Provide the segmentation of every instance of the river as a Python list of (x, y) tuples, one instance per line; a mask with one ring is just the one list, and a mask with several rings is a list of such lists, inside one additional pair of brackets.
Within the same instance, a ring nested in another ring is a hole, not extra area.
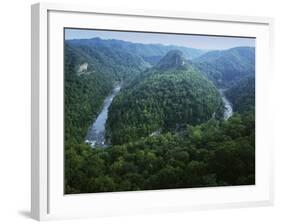
[[(89, 129), (85, 140), (85, 143), (89, 144), (93, 148), (98, 147), (96, 146), (101, 147), (103, 148), (107, 146), (105, 140), (105, 131), (106, 123), (108, 116), (108, 110), (114, 98), (119, 92), (121, 88), (121, 84), (117, 84), (113, 89), (112, 93), (108, 96), (106, 97), (104, 101), (102, 110), (92, 125)], [(226, 120), (233, 115), (233, 110), (232, 106), (230, 102), (226, 97), (224, 93), (225, 91), (224, 89), (220, 89), (219, 91), (221, 95), (223, 103), (224, 103), (224, 119)]]
[(224, 93), (225, 91), (225, 89), (220, 89), (219, 91), (221, 95), (223, 103), (224, 103), (224, 120), (226, 120), (230, 118), (233, 114), (233, 110), (232, 105), (228, 99), (226, 97)]
[(105, 147), (107, 146), (105, 140), (105, 131), (106, 123), (108, 116), (108, 110), (114, 98), (119, 92), (121, 88), (121, 84), (116, 84), (118, 85), (115, 85), (111, 94), (105, 98), (102, 110), (92, 125), (89, 129), (86, 138), (85, 143), (89, 144), (92, 148), (99, 147)]

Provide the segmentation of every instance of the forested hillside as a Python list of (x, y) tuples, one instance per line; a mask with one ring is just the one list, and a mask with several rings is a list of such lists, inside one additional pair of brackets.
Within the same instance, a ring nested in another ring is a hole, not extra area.
[(99, 64), (103, 65), (104, 67), (100, 69), (98, 68), (96, 69), (103, 71), (105, 68), (107, 73), (120, 79), (123, 79), (137, 74), (142, 71), (146, 68), (150, 67), (150, 64), (143, 60), (143, 58), (138, 55), (132, 54), (129, 52), (124, 50), (121, 46), (117, 45), (118, 46), (113, 47), (106, 41), (102, 40), (98, 38), (93, 39), (71, 40), (66, 41), (67, 44), (89, 56), (93, 60)]
[(246, 77), (246, 76), (255, 74), (255, 48), (249, 47), (238, 47), (227, 50), (215, 51), (211, 51), (193, 60), (194, 65), (206, 75), (210, 80), (214, 82), (214, 84), (220, 88), (228, 88), (230, 87), (241, 79)]
[(247, 111), (251, 111), (255, 109), (255, 76), (250, 76), (241, 80), (236, 84), (229, 89), (225, 93), (228, 98), (232, 103), (234, 111), (241, 113), (243, 113)]
[(65, 104), (65, 138), (67, 142), (72, 141), (83, 142), (88, 129), (91, 123), (96, 117), (100, 111), (105, 98), (111, 91), (114, 83), (126, 79), (130, 79), (151, 66), (140, 57), (134, 56), (124, 51), (99, 44), (95, 44), (95, 42), (83, 40), (66, 41), (64, 54), (65, 60), (64, 74), (65, 84), (64, 88)]
[[(65, 47), (65, 84), (64, 88), (65, 118), (65, 134), (66, 148), (69, 141), (79, 143), (83, 142), (86, 133), (91, 121), (97, 116), (104, 99), (111, 90), (114, 79), (115, 78), (106, 72), (106, 68), (102, 73), (103, 65), (88, 56), (66, 44)], [(82, 72), (81, 75), (78, 71), (80, 65), (85, 63), (88, 63), (88, 71)]]
[(222, 102), (218, 90), (206, 78), (190, 65), (184, 66), (184, 60), (178, 51), (167, 52), (167, 54), (151, 71), (147, 71), (148, 75), (135, 85), (129, 86), (120, 93), (114, 100), (109, 110), (108, 129), (108, 134), (113, 144), (120, 144), (137, 140), (141, 137), (145, 137), (157, 131), (162, 131), (175, 130), (176, 128), (183, 127), (188, 124), (199, 124), (210, 119), (216, 114), (222, 114)]

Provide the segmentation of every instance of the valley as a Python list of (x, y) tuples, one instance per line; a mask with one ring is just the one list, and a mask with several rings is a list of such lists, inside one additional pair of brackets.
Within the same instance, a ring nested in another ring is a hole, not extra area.
[(65, 100), (65, 189), (67, 193), (80, 193), (143, 190), (240, 185), (251, 185), (255, 183), (255, 49), (251, 47), (239, 47), (223, 50), (215, 50), (211, 51), (174, 45), (148, 44), (141, 44), (121, 40), (94, 38), (90, 39), (65, 40), (65, 86), (64, 90)]

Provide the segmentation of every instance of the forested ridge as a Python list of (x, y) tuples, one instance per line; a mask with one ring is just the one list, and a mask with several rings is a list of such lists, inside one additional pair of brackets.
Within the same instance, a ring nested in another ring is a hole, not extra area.
[(220, 88), (228, 88), (239, 81), (241, 79), (249, 75), (255, 75), (255, 48), (251, 47), (235, 47), (237, 48), (232, 48), (228, 50), (212, 51), (208, 52), (197, 58), (193, 60), (194, 65), (206, 75), (210, 80), (214, 82), (214, 84)]
[[(157, 63), (158, 61), (170, 51), (175, 50), (180, 50), (183, 54), (186, 59), (193, 59), (202, 55), (207, 51), (198, 49), (172, 45), (150, 44), (133, 43), (131, 42), (120, 40), (110, 39), (112, 40), (107, 40), (99, 38), (93, 38), (91, 39), (83, 39), (67, 40), (67, 42), (73, 46), (82, 46), (86, 48), (93, 48), (97, 50), (102, 50), (105, 54), (104, 49), (110, 50), (111, 49), (120, 52), (129, 54), (141, 58), (148, 63), (153, 64)], [(106, 56), (111, 56), (110, 54)]]
[[(95, 39), (85, 40), (71, 40), (65, 42), (65, 85), (64, 89), (65, 103), (65, 193), (81, 193), (157, 189), (236, 185), (255, 184), (255, 101), (253, 48), (240, 48), (217, 52), (205, 52), (201, 50), (171, 46), (136, 44), (124, 41)], [(109, 144), (107, 148), (92, 148), (84, 143), (87, 130), (100, 111), (106, 96), (108, 96), (116, 82), (122, 82), (122, 89), (114, 99), (109, 109), (106, 133)], [(228, 88), (225, 94), (233, 105), (234, 115), (227, 120), (223, 120), (223, 107), (218, 88)]]
[(144, 75), (145, 77), (140, 80), (135, 84), (127, 86), (114, 100), (109, 110), (108, 129), (108, 134), (113, 144), (120, 144), (136, 140), (141, 137), (145, 137), (154, 132), (164, 132), (176, 130), (177, 128), (184, 127), (188, 124), (194, 125), (199, 124), (210, 119), (215, 115), (220, 118), (222, 114), (222, 103), (220, 95), (215, 86), (202, 75), (191, 65), (186, 66), (178, 51), (174, 51), (166, 56), (153, 68)]

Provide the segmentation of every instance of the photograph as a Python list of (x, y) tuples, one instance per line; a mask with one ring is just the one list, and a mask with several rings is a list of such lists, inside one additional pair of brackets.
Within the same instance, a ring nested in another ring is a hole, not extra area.
[(223, 36), (203, 34), (91, 29), (68, 27), (64, 27), (64, 82), (63, 86), (64, 96), (64, 194), (74, 194), (177, 189), (215, 187), (226, 187), (248, 185), (255, 185), (255, 91), (256, 37), (241, 36)]

